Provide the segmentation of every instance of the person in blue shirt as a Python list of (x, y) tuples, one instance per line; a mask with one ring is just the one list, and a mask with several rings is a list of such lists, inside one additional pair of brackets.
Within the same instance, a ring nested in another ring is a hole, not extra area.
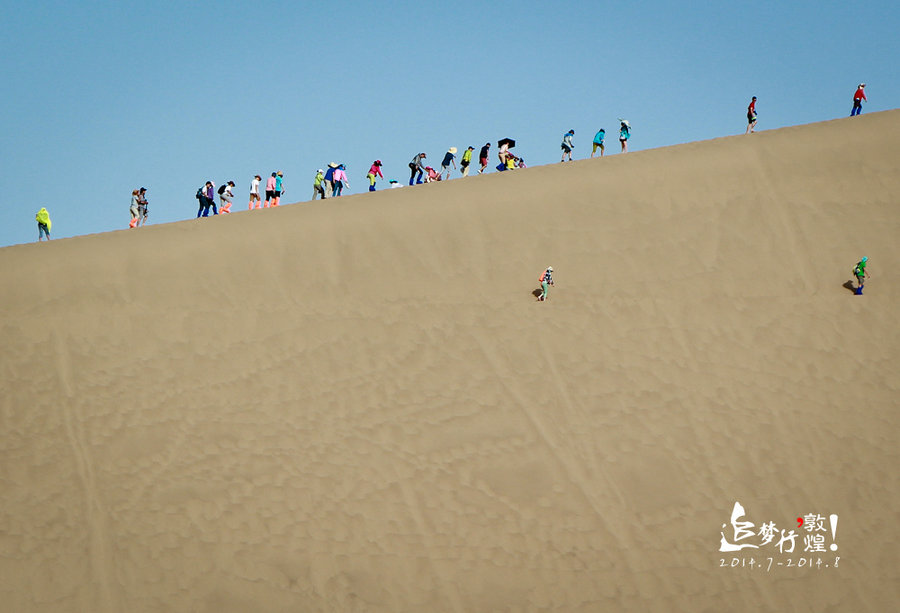
[(593, 158), (598, 148), (600, 149), (600, 156), (603, 157), (605, 146), (604, 148), (605, 129), (601, 128), (595, 135), (593, 141), (593, 145), (592, 152), (590, 157)]
[(283, 174), (280, 170), (276, 173), (275, 188), (275, 198), (272, 206), (278, 206), (280, 202), (280, 198), (283, 192)]
[(627, 142), (630, 137), (631, 132), (631, 128), (630, 124), (627, 119), (620, 119), (620, 133), (619, 138), (622, 149), (622, 154), (628, 151)]

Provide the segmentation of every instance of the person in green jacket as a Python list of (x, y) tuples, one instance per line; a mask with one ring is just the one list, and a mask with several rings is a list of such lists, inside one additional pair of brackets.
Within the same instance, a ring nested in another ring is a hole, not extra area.
[(869, 276), (866, 269), (868, 259), (867, 257), (863, 257), (856, 265), (853, 270), (853, 272), (857, 279), (858, 285), (855, 291), (856, 295), (863, 295), (863, 290), (865, 278)]
[(324, 180), (324, 173), (322, 169), (317, 169), (316, 174), (314, 181), (313, 188), (314, 186), (313, 199), (311, 200), (315, 200), (319, 197), (324, 200), (325, 199)]
[(475, 147), (469, 146), (462, 156), (460, 166), (460, 170), (463, 177), (467, 176), (473, 153)]
[(47, 209), (42, 207), (36, 215), (36, 219), (39, 231), (39, 242), (43, 240), (43, 236), (46, 235), (47, 240), (50, 240), (51, 221)]

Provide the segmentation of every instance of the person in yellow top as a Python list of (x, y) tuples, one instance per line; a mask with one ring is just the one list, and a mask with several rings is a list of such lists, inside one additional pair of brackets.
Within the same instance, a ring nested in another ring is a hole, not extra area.
[(460, 166), (460, 170), (463, 177), (467, 176), (473, 153), (475, 147), (469, 146), (462, 156)]
[(50, 240), (51, 221), (47, 209), (42, 207), (36, 215), (36, 219), (39, 231), (39, 241), (43, 241), (43, 236), (46, 235), (47, 240)]

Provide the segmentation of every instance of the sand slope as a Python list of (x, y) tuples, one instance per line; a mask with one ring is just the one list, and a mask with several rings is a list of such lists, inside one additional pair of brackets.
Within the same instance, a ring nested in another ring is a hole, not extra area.
[[(192, 612), (397, 611), (888, 611), (898, 601), (898, 439), (900, 111), (398, 190), (0, 250), (0, 343), (0, 599), (7, 611)], [(720, 569), (719, 533), (737, 499), (747, 508), (748, 520), (791, 528), (804, 513), (837, 514), (840, 568)], [(861, 298), (842, 286), (861, 255), (869, 255), (872, 278)], [(552, 263), (557, 283), (547, 304), (533, 302), (537, 276)]]

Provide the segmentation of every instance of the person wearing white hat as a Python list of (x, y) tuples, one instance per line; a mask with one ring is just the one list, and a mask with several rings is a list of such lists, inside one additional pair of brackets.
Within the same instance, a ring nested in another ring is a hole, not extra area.
[(539, 280), (541, 287), (542, 291), (537, 301), (544, 301), (547, 299), (548, 291), (549, 286), (555, 285), (552, 278), (553, 266), (548, 266), (542, 274)]
[(311, 200), (316, 200), (318, 196), (318, 198), (325, 199), (325, 192), (323, 184), (324, 182), (324, 171), (321, 169), (317, 169), (313, 187), (314, 187), (313, 199)]
[(853, 106), (851, 112), (851, 117), (861, 114), (862, 105), (862, 101), (867, 99), (864, 90), (866, 83), (860, 83), (857, 90), (854, 95), (853, 102)]
[(449, 180), (451, 171), (449, 166), (452, 164), (454, 169), (456, 168), (455, 155), (457, 152), (457, 147), (450, 147), (444, 157), (442, 163), (442, 169), (441, 173), (442, 179), (445, 172), (446, 174), (446, 180)]
[(626, 119), (620, 119), (620, 133), (619, 138), (622, 150), (622, 154), (628, 151), (627, 142), (630, 137), (631, 131), (631, 127), (629, 121)]

